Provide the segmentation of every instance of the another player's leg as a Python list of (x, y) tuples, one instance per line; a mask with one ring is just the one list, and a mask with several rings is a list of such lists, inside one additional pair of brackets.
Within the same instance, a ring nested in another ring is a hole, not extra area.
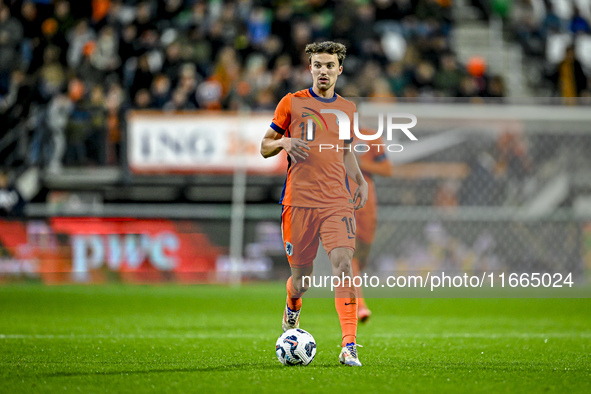
[[(356, 240), (356, 247), (353, 259), (352, 260), (352, 271), (354, 276), (361, 276), (364, 269), (365, 269), (369, 255), (371, 245), (362, 241), (358, 237)], [(371, 312), (367, 306), (363, 294), (362, 287), (357, 287), (358, 319), (363, 323), (367, 322), (371, 315)], [(357, 231), (359, 234), (359, 227)]]
[(330, 252), (330, 258), (332, 266), (332, 272), (335, 277), (341, 278), (345, 278), (335, 290), (335, 304), (341, 325), (342, 335), (342, 349), (338, 360), (343, 364), (354, 366), (361, 366), (357, 353), (356, 335), (357, 331), (357, 294), (356, 289), (352, 282), (352, 277), (351, 261), (353, 254), (353, 249), (340, 247), (335, 249)]
[[(354, 275), (361, 275), (366, 267), (369, 260), (370, 250), (375, 236), (377, 220), (377, 206), (375, 201), (370, 201), (364, 207), (355, 213), (356, 234), (355, 241), (356, 243), (354, 257), (352, 265)], [(361, 286), (358, 290), (358, 319), (363, 323), (367, 321), (371, 315), (371, 311), (368, 308), (363, 297)]]

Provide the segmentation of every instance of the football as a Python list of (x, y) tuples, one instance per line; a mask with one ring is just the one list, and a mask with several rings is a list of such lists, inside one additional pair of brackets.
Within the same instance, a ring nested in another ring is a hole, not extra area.
[(309, 365), (313, 360), (316, 353), (316, 343), (312, 335), (303, 329), (298, 328), (288, 330), (279, 337), (276, 343), (276, 353), (279, 361), (284, 365), (292, 366), (295, 365)]

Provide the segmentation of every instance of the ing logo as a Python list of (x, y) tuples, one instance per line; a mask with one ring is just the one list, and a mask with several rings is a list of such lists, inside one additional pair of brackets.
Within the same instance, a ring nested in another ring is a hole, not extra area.
[(311, 141), (315, 139), (315, 137), (317, 126), (320, 127), (320, 132), (322, 132), (326, 129), (328, 129), (327, 123), (323, 116), (317, 111), (309, 107), (304, 107), (302, 108), (311, 112), (302, 112), (302, 118), (308, 118), (306, 122), (300, 122), (301, 136), (301, 140)]

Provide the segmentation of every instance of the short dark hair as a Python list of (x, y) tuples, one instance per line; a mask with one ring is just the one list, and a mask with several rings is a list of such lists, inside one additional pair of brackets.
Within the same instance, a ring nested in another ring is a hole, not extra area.
[(307, 44), (305, 48), (305, 53), (309, 55), (309, 60), (311, 65), (311, 59), (313, 55), (318, 54), (324, 53), (331, 54), (336, 54), (339, 62), (339, 66), (342, 66), (344, 60), (346, 56), (346, 48), (343, 44), (331, 41), (326, 41), (322, 42)]

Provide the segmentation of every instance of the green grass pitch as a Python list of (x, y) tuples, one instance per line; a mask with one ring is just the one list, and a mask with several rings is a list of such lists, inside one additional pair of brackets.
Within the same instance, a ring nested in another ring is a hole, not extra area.
[(305, 298), (300, 326), (314, 334), (318, 347), (316, 358), (308, 367), (284, 367), (276, 359), (273, 346), (280, 333), (280, 320), (285, 298), (283, 283), (245, 285), (240, 288), (217, 286), (124, 286), (120, 285), (47, 287), (35, 285), (7, 285), (0, 288), (0, 392), (201, 392), (278, 392), (299, 393), (322, 392), (566, 392), (591, 392), (591, 299), (368, 299), (374, 315), (368, 324), (358, 327), (358, 342), (364, 346), (359, 352), (363, 368), (342, 367), (338, 362), (340, 330), (333, 300)]

